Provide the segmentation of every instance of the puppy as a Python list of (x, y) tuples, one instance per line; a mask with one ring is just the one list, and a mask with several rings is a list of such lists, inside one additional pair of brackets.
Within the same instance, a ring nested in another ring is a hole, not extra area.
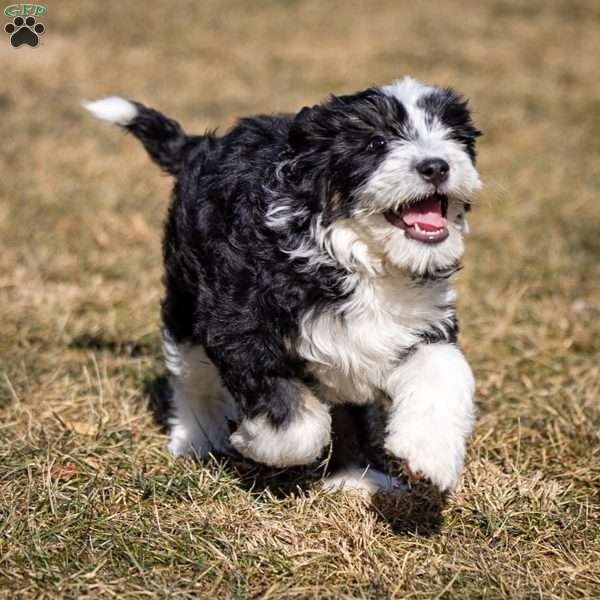
[[(320, 458), (332, 439), (332, 411), (355, 405), (341, 420), (369, 420), (370, 407), (383, 414), (377, 440), (387, 454), (405, 461), (412, 472), (426, 477), (443, 491), (453, 489), (461, 473), (466, 441), (474, 421), (472, 371), (457, 345), (456, 295), (451, 277), (459, 269), (471, 198), (481, 185), (475, 166), (475, 142), (480, 133), (474, 126), (466, 101), (452, 90), (429, 86), (407, 77), (392, 84), (330, 99), (294, 114), (244, 118), (225, 134), (187, 135), (176, 122), (136, 102), (114, 97), (83, 104), (98, 118), (119, 124), (140, 140), (154, 161), (176, 179), (164, 233), (165, 295), (162, 305), (162, 336), (165, 360), (172, 384), (169, 448), (174, 455), (204, 456), (235, 450), (254, 461), (278, 467), (308, 464)], [(334, 486), (360, 487), (366, 473), (366, 487), (381, 487), (383, 478), (377, 471), (366, 472), (361, 445), (350, 427), (337, 434), (336, 443), (348, 446), (340, 472), (332, 479)]]

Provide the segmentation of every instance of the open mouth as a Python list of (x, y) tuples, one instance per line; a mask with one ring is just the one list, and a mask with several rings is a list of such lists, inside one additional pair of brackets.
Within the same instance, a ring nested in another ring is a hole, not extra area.
[(384, 213), (386, 220), (392, 225), (405, 231), (407, 237), (421, 242), (433, 244), (444, 241), (449, 236), (447, 216), (448, 200), (445, 195), (436, 193), (422, 200), (408, 204), (395, 211), (388, 211)]

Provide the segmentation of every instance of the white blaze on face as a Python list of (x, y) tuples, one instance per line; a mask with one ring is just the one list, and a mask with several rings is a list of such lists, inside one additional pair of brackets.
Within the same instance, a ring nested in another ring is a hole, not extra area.
[(398, 139), (391, 143), (391, 147), (386, 157), (367, 182), (362, 191), (367, 205), (377, 210), (385, 210), (398, 207), (402, 203), (427, 196), (433, 192), (431, 184), (425, 182), (416, 170), (416, 165), (425, 159), (438, 158), (445, 160), (450, 167), (448, 179), (440, 186), (439, 192), (460, 200), (468, 200), (481, 186), (478, 174), (464, 146), (459, 142), (451, 138), (451, 131), (435, 116), (430, 115), (418, 104), (420, 99), (435, 92), (436, 88), (430, 87), (408, 77), (380, 89), (384, 93), (397, 98), (403, 105), (407, 113), (406, 133), (408, 139)]

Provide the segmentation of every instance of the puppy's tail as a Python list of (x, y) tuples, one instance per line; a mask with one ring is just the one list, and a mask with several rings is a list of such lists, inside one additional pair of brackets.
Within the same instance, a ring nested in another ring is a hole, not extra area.
[(183, 159), (184, 150), (188, 137), (177, 122), (152, 109), (146, 107), (140, 103), (113, 96), (89, 102), (82, 102), (82, 106), (93, 114), (97, 118), (120, 125), (140, 140), (153, 160), (164, 170), (168, 173), (175, 176), (179, 173)]

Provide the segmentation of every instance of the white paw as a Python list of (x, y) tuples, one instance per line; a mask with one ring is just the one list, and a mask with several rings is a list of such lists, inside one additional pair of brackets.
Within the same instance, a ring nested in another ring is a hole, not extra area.
[(349, 468), (329, 476), (323, 480), (322, 486), (325, 491), (332, 492), (339, 491), (348, 492), (346, 491), (355, 492), (369, 496), (373, 495), (379, 491), (402, 491), (407, 487), (397, 478), (368, 467), (362, 468)]
[(427, 478), (442, 491), (449, 491), (455, 488), (462, 471), (464, 458), (465, 446), (464, 436), (459, 433), (452, 435), (435, 430), (428, 423), (411, 421), (406, 427), (397, 427), (392, 434), (388, 436), (385, 445), (386, 450), (396, 457), (406, 460), (408, 468), (415, 475), (421, 475)]
[(318, 459), (324, 448), (330, 443), (331, 418), (328, 409), (320, 403), (313, 403), (309, 410), (302, 410), (289, 424), (274, 428), (263, 415), (256, 418), (243, 420), (236, 432), (232, 434), (230, 440), (232, 445), (240, 454), (257, 462), (271, 466), (280, 467), (309, 464)]
[(454, 489), (462, 470), (466, 443), (474, 422), (474, 379), (470, 368), (459, 349), (452, 344), (439, 343), (420, 346), (414, 354), (397, 368), (388, 381), (388, 393), (394, 399), (387, 430), (386, 448), (392, 455), (405, 460), (413, 474), (425, 476), (442, 491)]

